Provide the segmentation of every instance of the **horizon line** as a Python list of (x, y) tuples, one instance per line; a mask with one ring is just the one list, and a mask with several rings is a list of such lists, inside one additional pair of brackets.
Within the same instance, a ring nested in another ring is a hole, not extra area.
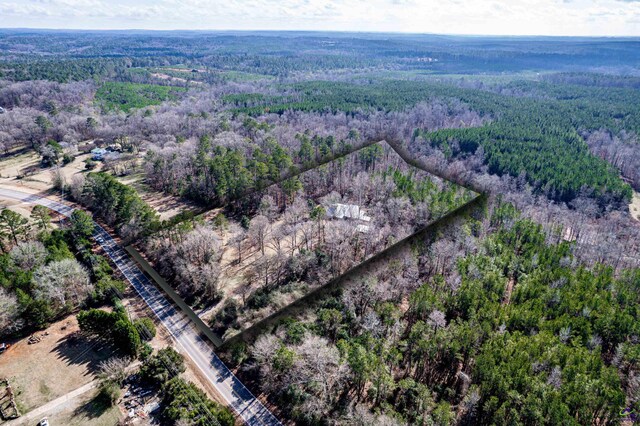
[(537, 34), (502, 34), (442, 33), (420, 32), (343, 30), (320, 30), (298, 29), (179, 29), (155, 29), (133, 28), (120, 29), (114, 28), (70, 28), (48, 27), (0, 27), (0, 31), (30, 31), (53, 32), (124, 32), (175, 33), (181, 32), (192, 33), (317, 33), (340, 34), (385, 35), (410, 36), (435, 36), (469, 38), (550, 38), (559, 39), (563, 38), (614, 39), (640, 39), (640, 35), (559, 35)]

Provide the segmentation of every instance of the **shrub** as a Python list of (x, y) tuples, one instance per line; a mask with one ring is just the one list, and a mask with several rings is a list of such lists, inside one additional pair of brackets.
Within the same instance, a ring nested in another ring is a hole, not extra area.
[(268, 289), (260, 288), (251, 294), (248, 298), (246, 304), (247, 307), (253, 309), (260, 309), (265, 307), (269, 305), (272, 299), (272, 295)]
[(155, 355), (150, 356), (144, 363), (140, 370), (140, 375), (142, 379), (156, 386), (161, 386), (174, 377), (185, 371), (184, 361), (183, 356), (176, 351), (171, 346), (158, 351)]
[(177, 377), (169, 381), (163, 389), (163, 403), (165, 407), (164, 414), (166, 417), (174, 422), (180, 420), (194, 420), (196, 424), (217, 424), (221, 426), (233, 426), (236, 420), (230, 410), (207, 398), (203, 391), (201, 390), (192, 383)]
[(138, 333), (142, 340), (147, 341), (151, 340), (155, 337), (156, 333), (156, 329), (153, 322), (150, 318), (144, 317), (134, 321), (134, 325), (137, 329)]
[(106, 302), (120, 299), (126, 288), (126, 284), (122, 281), (106, 277), (100, 279), (95, 285), (92, 297), (94, 303), (99, 304), (106, 303)]
[(74, 158), (74, 157), (69, 154), (64, 154), (63, 157), (63, 164), (66, 165), (72, 162)]
[(112, 333), (114, 342), (119, 349), (128, 354), (136, 357), (142, 343), (138, 331), (132, 322), (125, 318), (119, 320), (114, 324)]
[(224, 332), (228, 327), (237, 325), (238, 311), (238, 302), (234, 299), (230, 299), (225, 302), (223, 307), (210, 321), (210, 326), (214, 331), (219, 332)]
[(90, 159), (86, 159), (88, 160), (85, 160), (85, 169), (90, 170), (92, 170), (96, 168), (98, 163)]
[(141, 347), (139, 352), (138, 357), (141, 361), (145, 361), (149, 359), (149, 358), (153, 352), (153, 348), (152, 347), (149, 343), (145, 342), (144, 342)]
[(100, 335), (112, 329), (112, 328), (120, 316), (117, 314), (98, 309), (92, 309), (85, 311), (81, 311), (77, 316), (78, 323), (81, 330), (88, 333)]
[(142, 343), (137, 329), (124, 313), (116, 307), (114, 312), (108, 312), (98, 309), (92, 309), (80, 312), (77, 318), (81, 330), (110, 340), (123, 352), (128, 355), (135, 356), (137, 355)]

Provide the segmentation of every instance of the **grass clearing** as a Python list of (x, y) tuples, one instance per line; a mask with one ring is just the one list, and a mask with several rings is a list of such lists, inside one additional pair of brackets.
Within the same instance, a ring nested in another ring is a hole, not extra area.
[(161, 220), (167, 220), (183, 212), (192, 210), (196, 211), (199, 208), (194, 204), (179, 197), (169, 195), (151, 188), (144, 182), (144, 173), (140, 172), (122, 176), (115, 176), (118, 181), (134, 189), (143, 200), (159, 214)]
[[(124, 415), (118, 406), (109, 406), (104, 404), (96, 395), (97, 391), (94, 390), (74, 399), (47, 416), (51, 425), (80, 426), (115, 426)], [(31, 425), (35, 422), (24, 421), (22, 425)]]
[(95, 97), (96, 101), (104, 106), (108, 110), (120, 110), (129, 113), (132, 109), (143, 108), (148, 106), (157, 105), (166, 101), (176, 100), (180, 94), (186, 92), (187, 89), (182, 87), (164, 86), (148, 84), (113, 82), (105, 82), (97, 91)]

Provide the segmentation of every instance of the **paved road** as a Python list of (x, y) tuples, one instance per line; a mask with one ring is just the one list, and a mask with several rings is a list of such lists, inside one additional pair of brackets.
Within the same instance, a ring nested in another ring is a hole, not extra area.
[[(217, 356), (208, 342), (201, 338), (186, 316), (172, 305), (143, 273), (124, 251), (103, 228), (96, 224), (95, 238), (115, 264), (176, 340), (185, 354), (189, 356), (232, 409), (249, 425), (282, 425), (277, 419), (244, 385), (226, 366)], [(28, 203), (40, 204), (66, 216), (71, 216), (73, 208), (58, 202), (31, 194), (10, 189), (0, 188), (0, 197), (13, 199)]]

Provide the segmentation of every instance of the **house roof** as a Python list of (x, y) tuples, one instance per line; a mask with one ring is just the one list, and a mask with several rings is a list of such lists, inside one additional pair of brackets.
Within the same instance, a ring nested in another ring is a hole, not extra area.
[(372, 219), (370, 217), (365, 215), (364, 211), (357, 205), (336, 203), (328, 206), (327, 211), (327, 216), (332, 218), (343, 219), (345, 218), (350, 219), (356, 219), (368, 222)]

